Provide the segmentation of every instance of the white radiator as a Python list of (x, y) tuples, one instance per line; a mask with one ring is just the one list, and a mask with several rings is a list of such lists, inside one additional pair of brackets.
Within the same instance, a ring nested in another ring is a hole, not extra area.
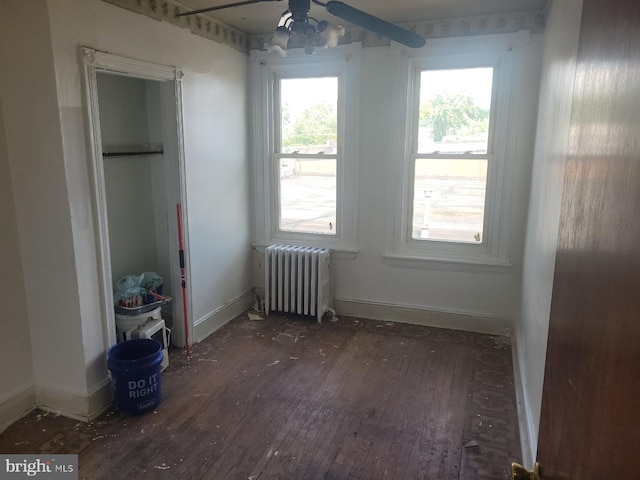
[(265, 248), (265, 312), (268, 316), (270, 311), (289, 312), (304, 315), (316, 316), (320, 324), (323, 315), (329, 310), (329, 277), (330, 251), (326, 249), (280, 245), (275, 245)]

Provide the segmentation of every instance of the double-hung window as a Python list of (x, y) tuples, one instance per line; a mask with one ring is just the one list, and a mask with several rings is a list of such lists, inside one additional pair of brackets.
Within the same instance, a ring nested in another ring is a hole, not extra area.
[(252, 53), (254, 124), (254, 150), (257, 244), (282, 243), (327, 247), (339, 250), (353, 250), (355, 245), (355, 195), (357, 132), (357, 74), (360, 45), (351, 45), (318, 52), (312, 56), (290, 50), (285, 58), (262, 52)]
[(399, 47), (393, 52), (397, 55), (395, 111), (397, 147), (396, 197), (393, 226), (394, 230), (393, 245), (387, 257), (389, 261), (448, 268), (489, 267), (505, 268), (509, 266), (510, 177), (515, 155), (512, 138), (517, 117), (517, 100), (515, 96), (517, 48), (524, 38), (522, 34), (472, 38), (433, 40), (422, 50), (409, 52)]
[(337, 166), (340, 161), (341, 146), (338, 142), (338, 100), (340, 77), (336, 75), (319, 77), (275, 77), (275, 140), (276, 150), (273, 155), (275, 165), (277, 200), (275, 207), (277, 231), (304, 234), (335, 235), (337, 224)]

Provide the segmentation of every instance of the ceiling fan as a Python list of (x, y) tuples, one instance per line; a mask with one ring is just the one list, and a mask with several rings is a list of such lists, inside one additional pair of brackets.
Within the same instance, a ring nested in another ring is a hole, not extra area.
[[(315, 50), (315, 36), (317, 32), (324, 40), (324, 46), (328, 48), (336, 46), (339, 40), (345, 33), (344, 27), (340, 25), (333, 25), (324, 20), (319, 21), (309, 15), (311, 2), (324, 8), (331, 14), (382, 36), (412, 48), (419, 48), (425, 45), (425, 39), (420, 35), (392, 24), (386, 21), (338, 1), (329, 1), (325, 3), (318, 0), (289, 0), (287, 10), (282, 14), (279, 22), (270, 44), (265, 45), (268, 50), (285, 54), (290, 36), (296, 34), (304, 36), (305, 52), (311, 55)], [(246, 0), (239, 2), (184, 12), (176, 14), (177, 17), (190, 15), (257, 3), (266, 2), (279, 2), (283, 0)]]

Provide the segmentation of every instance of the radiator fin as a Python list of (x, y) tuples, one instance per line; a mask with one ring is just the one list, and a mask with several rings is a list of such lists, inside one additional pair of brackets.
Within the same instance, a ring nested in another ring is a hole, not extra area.
[(330, 253), (328, 249), (282, 245), (274, 245), (265, 248), (265, 311), (267, 315), (271, 311), (289, 312), (304, 315), (315, 316), (320, 323), (322, 317), (329, 309), (329, 277)]

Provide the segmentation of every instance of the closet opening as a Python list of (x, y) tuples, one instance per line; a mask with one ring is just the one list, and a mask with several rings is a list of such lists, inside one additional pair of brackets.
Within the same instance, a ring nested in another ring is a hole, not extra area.
[[(151, 64), (83, 48), (93, 159), (94, 192), (100, 251), (105, 336), (108, 340), (108, 347), (133, 335), (134, 323), (142, 325), (143, 320), (161, 319), (171, 331), (171, 344), (185, 346), (185, 337), (178, 232), (178, 210), (182, 211), (182, 223), (186, 226), (186, 199), (184, 189), (184, 156), (182, 150), (181, 93), (181, 73), (174, 68)], [(186, 269), (189, 273), (187, 228), (183, 228)], [(190, 307), (189, 294), (186, 307)]]

